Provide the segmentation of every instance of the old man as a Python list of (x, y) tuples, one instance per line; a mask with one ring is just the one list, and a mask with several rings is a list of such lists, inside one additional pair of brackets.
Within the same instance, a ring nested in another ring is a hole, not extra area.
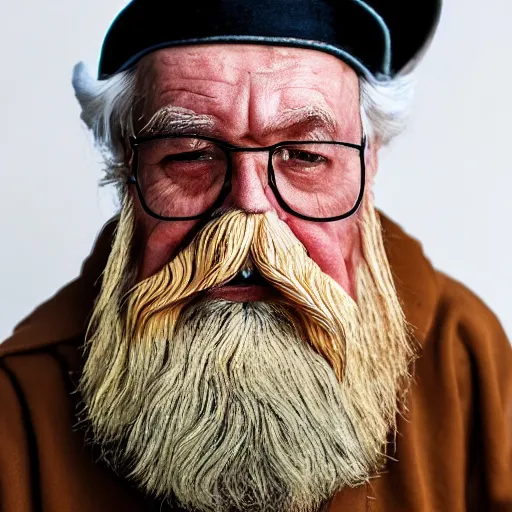
[(229, 0), (186, 2), (177, 7), (169, 2), (133, 0), (114, 21), (103, 44), (98, 80), (77, 65), (73, 81), (84, 119), (105, 158), (106, 180), (116, 185), (121, 201), (119, 215), (104, 228), (79, 277), (23, 321), (1, 347), (0, 508), (9, 512), (56, 511), (78, 512), (176, 510), (207, 512), (428, 511), (512, 511), (512, 351), (497, 319), (468, 289), (432, 268), (416, 242), (375, 209), (371, 195), (380, 149), (403, 129), (411, 97), (410, 71), (429, 45), (439, 16), (440, 1), (370, 0)]

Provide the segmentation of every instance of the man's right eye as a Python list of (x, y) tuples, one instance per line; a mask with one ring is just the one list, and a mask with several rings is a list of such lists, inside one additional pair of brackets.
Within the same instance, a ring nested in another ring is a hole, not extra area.
[(164, 157), (161, 161), (162, 163), (183, 162), (196, 161), (209, 160), (213, 160), (213, 155), (210, 151), (202, 150), (200, 151), (195, 151), (176, 153), (170, 154)]

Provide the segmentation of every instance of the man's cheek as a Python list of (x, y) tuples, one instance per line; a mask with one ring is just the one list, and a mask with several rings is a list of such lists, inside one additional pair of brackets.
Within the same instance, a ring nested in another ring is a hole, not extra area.
[(171, 221), (165, 222), (161, 221), (151, 222), (139, 222), (139, 226), (137, 240), (139, 246), (138, 255), (139, 270), (137, 280), (138, 282), (156, 273), (168, 263), (187, 239), (189, 234), (192, 232), (199, 221)]
[(355, 288), (355, 275), (353, 271), (360, 256), (360, 238), (357, 223), (348, 219), (331, 223), (315, 223), (292, 217), (287, 217), (286, 222), (299, 241), (305, 246), (309, 256), (320, 268), (323, 272), (331, 277), (348, 293), (352, 295)]

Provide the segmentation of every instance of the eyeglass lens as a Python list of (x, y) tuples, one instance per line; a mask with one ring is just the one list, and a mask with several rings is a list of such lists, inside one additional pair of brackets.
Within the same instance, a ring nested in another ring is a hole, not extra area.
[[(149, 210), (162, 217), (191, 217), (200, 215), (212, 207), (221, 194), (229, 165), (228, 156), (225, 150), (213, 142), (192, 137), (178, 137), (158, 139), (142, 142), (138, 145), (137, 158), (137, 177), (141, 194)], [(338, 144), (314, 143), (301, 143), (279, 147), (273, 152), (272, 163), (277, 190), (283, 201), (295, 212), (309, 217), (322, 218), (340, 216), (350, 211), (357, 201), (361, 185), (361, 168), (360, 153), (358, 149)]]

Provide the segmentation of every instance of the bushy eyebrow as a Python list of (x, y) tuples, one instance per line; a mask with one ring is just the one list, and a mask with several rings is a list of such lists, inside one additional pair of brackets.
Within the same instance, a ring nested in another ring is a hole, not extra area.
[(213, 116), (198, 114), (192, 110), (181, 107), (171, 106), (167, 106), (158, 110), (141, 130), (138, 135), (160, 135), (187, 134), (206, 132), (212, 132), (215, 124)]
[[(262, 134), (267, 137), (277, 133), (291, 133), (296, 134), (316, 132), (329, 137), (335, 137), (338, 130), (338, 124), (335, 117), (329, 110), (316, 106), (306, 106), (282, 110), (278, 116), (264, 125)], [(165, 106), (157, 111), (137, 135), (156, 135), (195, 134), (199, 133), (213, 135), (219, 135), (214, 116), (199, 114), (190, 109), (174, 106)]]
[(338, 124), (335, 117), (329, 110), (316, 106), (305, 106), (285, 110), (279, 113), (277, 117), (265, 125), (264, 130), (265, 135), (282, 132), (303, 133), (318, 131), (325, 133), (331, 137), (335, 137), (338, 130)]

